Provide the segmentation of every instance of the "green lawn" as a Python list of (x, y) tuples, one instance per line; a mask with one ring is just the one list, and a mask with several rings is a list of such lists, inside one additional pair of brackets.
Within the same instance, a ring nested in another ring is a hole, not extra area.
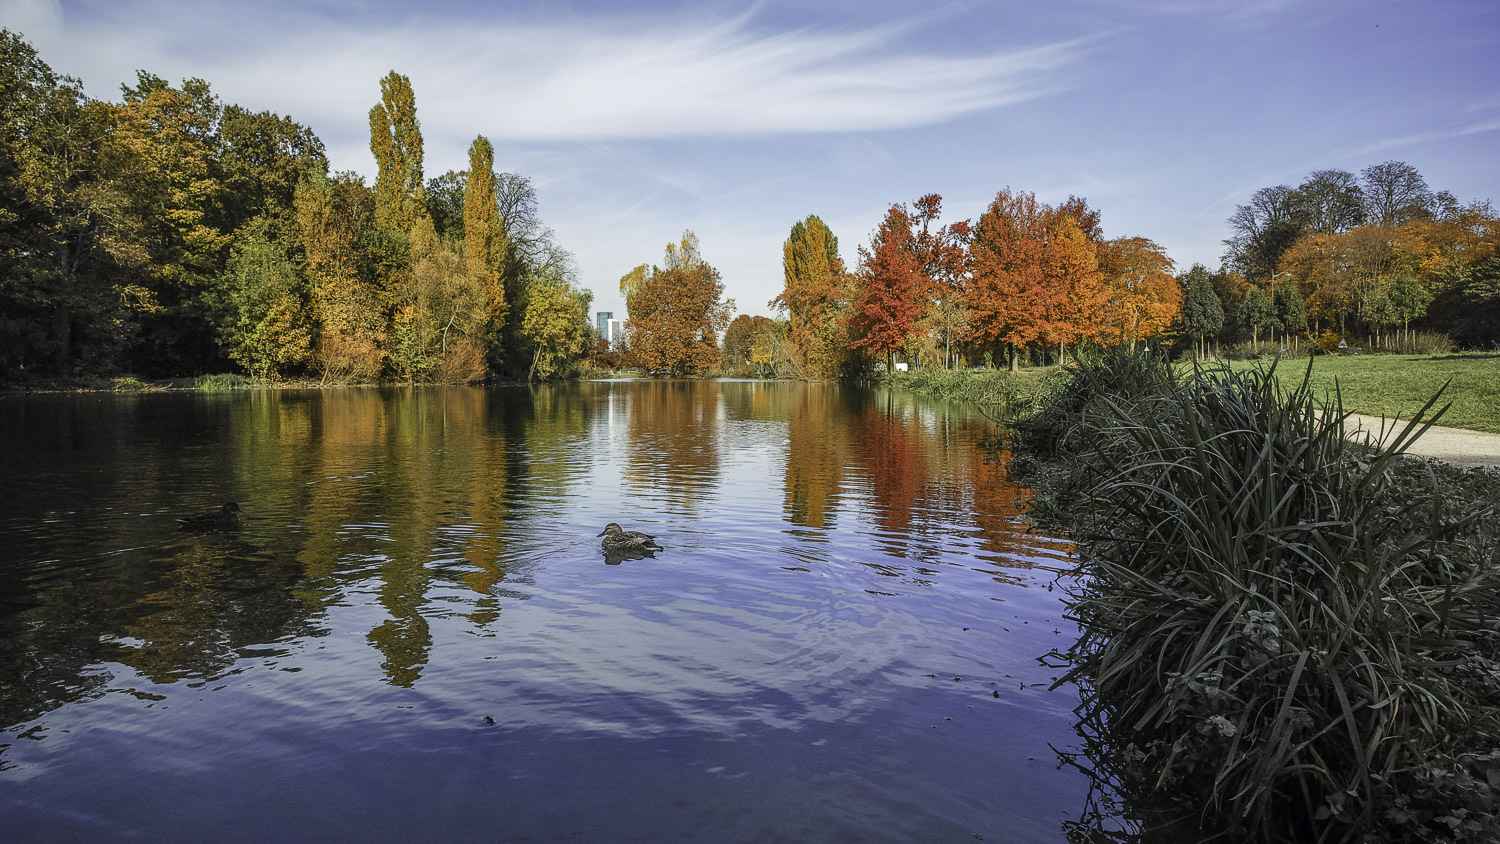
[[(1331, 394), (1336, 379), (1346, 410), (1376, 416), (1410, 418), (1444, 382), (1452, 380), (1439, 403), (1452, 402), (1452, 406), (1437, 423), (1441, 425), (1500, 433), (1500, 353), (1470, 353), (1429, 356), (1371, 355), (1347, 356), (1324, 355), (1313, 358), (1312, 381), (1316, 391)], [(1306, 370), (1307, 360), (1282, 360), (1275, 373), (1283, 381), (1300, 381)], [(1252, 361), (1232, 363), (1236, 370), (1258, 365)]]

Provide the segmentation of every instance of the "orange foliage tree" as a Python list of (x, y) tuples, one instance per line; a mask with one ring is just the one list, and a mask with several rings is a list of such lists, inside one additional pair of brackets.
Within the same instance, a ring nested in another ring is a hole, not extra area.
[(1049, 300), (1055, 293), (1047, 283), (1045, 255), (1047, 244), (1045, 207), (1029, 192), (1013, 193), (1007, 188), (1000, 191), (977, 222), (969, 250), (969, 275), (968, 299), (971, 338), (982, 343), (1006, 343), (1010, 349), (1010, 365), (1013, 372), (1018, 368), (1018, 351), (1043, 337), (1047, 315), (1056, 309)]
[(622, 290), (628, 287), (626, 305), (629, 316), (626, 326), (630, 351), (635, 361), (647, 369), (679, 375), (717, 368), (721, 361), (718, 339), (729, 325), (735, 303), (722, 300), (724, 286), (720, 273), (700, 257), (696, 236), (689, 230), (680, 245), (668, 244), (664, 268), (634, 271), (622, 281)]
[(921, 228), (915, 233), (914, 251), (921, 270), (923, 314), (918, 324), (934, 359), (940, 345), (944, 367), (950, 367), (953, 359), (952, 347), (954, 342), (966, 336), (969, 329), (969, 316), (965, 296), (967, 277), (967, 245), (971, 232), (970, 223), (965, 220), (937, 227), (932, 226), (941, 212), (941, 195), (928, 193), (914, 203), (914, 222)]
[(1109, 292), (1099, 266), (1099, 214), (1078, 197), (1071, 197), (1055, 209), (1037, 201), (1033, 193), (1001, 190), (975, 225), (969, 249), (968, 303), (970, 311), (970, 339), (982, 343), (1007, 343), (1012, 371), (1018, 367), (1018, 351), (1032, 344), (1065, 346), (1083, 341), (1098, 341), (1106, 336), (1105, 315)]

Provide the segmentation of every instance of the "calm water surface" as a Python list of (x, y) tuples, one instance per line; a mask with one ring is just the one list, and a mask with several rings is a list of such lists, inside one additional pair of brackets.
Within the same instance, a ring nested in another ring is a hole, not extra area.
[[(1056, 841), (1082, 807), (1088, 781), (1058, 766), (1048, 745), (1073, 746), (1073, 690), (1046, 691), (1053, 674), (1035, 658), (1075, 637), (1048, 585), (1071, 549), (1035, 532), (1022, 514), (1028, 494), (974, 447), (989, 428), (964, 408), (905, 395), (802, 384), (606, 382), (536, 388), (4, 397), (0, 405), (0, 824), (7, 841), (137, 837), (147, 840), (886, 841)], [(665, 552), (609, 566), (594, 536), (611, 520), (656, 535)], [(232, 534), (183, 534), (174, 519), (232, 499), (244, 507), (244, 529)]]

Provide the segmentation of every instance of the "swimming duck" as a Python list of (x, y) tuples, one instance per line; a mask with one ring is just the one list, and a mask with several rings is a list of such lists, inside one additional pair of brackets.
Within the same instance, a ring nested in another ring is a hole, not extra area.
[(604, 551), (608, 553), (652, 552), (663, 550), (655, 541), (653, 537), (637, 531), (624, 531), (618, 523), (609, 523), (598, 536), (604, 537), (602, 544)]
[(226, 531), (237, 530), (240, 526), (238, 516), (241, 509), (236, 502), (231, 501), (223, 504), (219, 510), (186, 517), (178, 518), (182, 530), (194, 531)]

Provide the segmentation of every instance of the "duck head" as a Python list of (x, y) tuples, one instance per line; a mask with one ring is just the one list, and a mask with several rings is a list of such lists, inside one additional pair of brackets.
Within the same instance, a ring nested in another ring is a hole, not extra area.
[(596, 535), (600, 537), (608, 535), (617, 535), (623, 533), (623, 530), (619, 524), (615, 523), (608, 523), (600, 533)]

